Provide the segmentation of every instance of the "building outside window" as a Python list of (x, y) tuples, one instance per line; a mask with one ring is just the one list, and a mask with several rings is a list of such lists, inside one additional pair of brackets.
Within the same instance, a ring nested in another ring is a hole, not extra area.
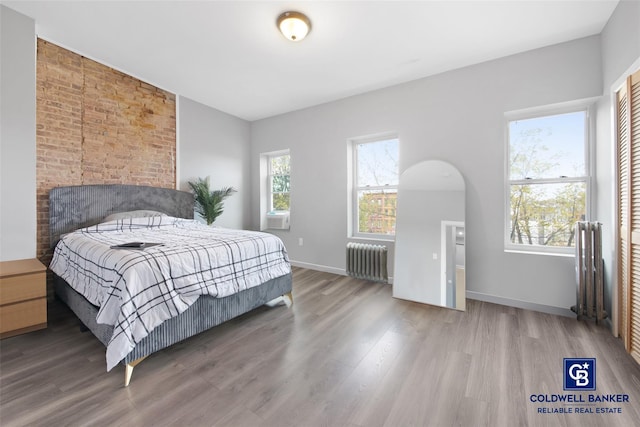
[(507, 182), (506, 245), (507, 249), (555, 252), (572, 252), (575, 245), (574, 229), (576, 221), (587, 220), (588, 213), (589, 189), (588, 110), (584, 108), (550, 115), (526, 116), (508, 120), (507, 169)]
[(399, 141), (397, 137), (380, 138), (352, 141), (353, 157), (353, 205), (352, 210), (353, 236), (368, 237), (377, 237), (384, 236), (391, 237), (395, 236), (397, 196), (399, 169), (398, 161), (399, 147)]

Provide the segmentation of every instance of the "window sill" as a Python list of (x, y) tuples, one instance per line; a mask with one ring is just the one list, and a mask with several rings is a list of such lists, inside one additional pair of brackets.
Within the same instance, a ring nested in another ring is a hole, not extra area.
[(504, 251), (506, 253), (523, 254), (528, 255), (532, 255), (553, 256), (558, 257), (575, 258), (575, 254), (567, 252), (550, 252), (544, 251), (528, 250), (508, 248), (505, 248)]
[(373, 236), (360, 236), (354, 235), (346, 237), (350, 240), (368, 241), (375, 242), (389, 242), (394, 243), (395, 241), (395, 236), (379, 236), (381, 237)]

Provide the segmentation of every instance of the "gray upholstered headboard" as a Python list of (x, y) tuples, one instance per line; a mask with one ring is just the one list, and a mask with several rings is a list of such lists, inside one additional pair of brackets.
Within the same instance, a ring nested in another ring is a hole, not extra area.
[(56, 187), (49, 192), (49, 212), (50, 246), (54, 247), (58, 241), (61, 234), (67, 233), (80, 228), (96, 224), (112, 213), (145, 209), (163, 212), (171, 216), (190, 219), (194, 217), (194, 199), (192, 193), (171, 189), (144, 186), (126, 185), (87, 185), (83, 186)]

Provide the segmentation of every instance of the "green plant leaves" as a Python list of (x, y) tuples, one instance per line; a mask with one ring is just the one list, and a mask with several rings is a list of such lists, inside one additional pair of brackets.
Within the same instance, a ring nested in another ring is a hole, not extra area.
[(194, 193), (195, 201), (195, 211), (204, 218), (208, 225), (212, 224), (223, 212), (224, 206), (224, 200), (232, 194), (238, 192), (232, 187), (224, 187), (218, 190), (210, 191), (209, 177), (205, 178), (206, 179), (200, 178), (195, 182), (189, 181), (188, 183)]

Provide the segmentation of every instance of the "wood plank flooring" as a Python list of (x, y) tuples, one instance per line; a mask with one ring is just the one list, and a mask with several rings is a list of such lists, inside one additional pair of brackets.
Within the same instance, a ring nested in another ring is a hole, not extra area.
[[(119, 366), (107, 374), (103, 346), (89, 333), (80, 332), (75, 316), (59, 302), (51, 304), (48, 329), (0, 341), (0, 425), (5, 426), (46, 425), (93, 425), (162, 426), (166, 425), (267, 426), (593, 426), (631, 426), (640, 421), (640, 368), (607, 329), (588, 322), (469, 300), (466, 313), (392, 299), (391, 287), (326, 273), (294, 268), (293, 308), (266, 306), (149, 357), (134, 370), (130, 387), (123, 388), (124, 367)], [(587, 404), (532, 403), (529, 396), (577, 394), (563, 391), (562, 360), (566, 357), (595, 357), (597, 361), (597, 389), (594, 394), (629, 394), (629, 403), (596, 405), (622, 408), (622, 414), (538, 414), (538, 408), (597, 408)]]

